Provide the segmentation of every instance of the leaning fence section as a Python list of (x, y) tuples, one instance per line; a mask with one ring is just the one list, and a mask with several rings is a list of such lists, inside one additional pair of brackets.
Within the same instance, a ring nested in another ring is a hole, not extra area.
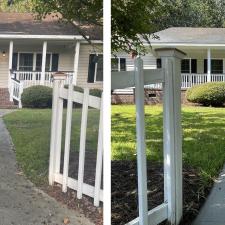
[[(51, 186), (55, 182), (61, 184), (63, 192), (67, 192), (67, 188), (69, 188), (77, 191), (77, 198), (81, 199), (83, 194), (93, 198), (95, 206), (99, 206), (100, 201), (103, 201), (103, 190), (101, 186), (102, 172), (103, 152), (102, 129), (102, 98), (90, 95), (88, 88), (85, 88), (83, 93), (72, 90), (74, 89), (71, 81), (68, 88), (64, 88), (64, 79), (55, 76), (53, 83), (53, 104), (52, 113), (51, 136), (50, 154), (49, 173), (49, 182)], [(95, 182), (93, 186), (84, 182), (86, 144), (88, 111), (88, 107), (96, 109), (100, 111), (98, 133), (97, 152), (95, 174)], [(77, 180), (69, 176), (69, 167), (71, 132), (73, 108), (74, 102), (82, 105), (80, 134), (78, 175)], [(64, 151), (62, 151), (61, 144), (63, 136), (62, 131), (63, 111), (66, 110), (66, 116), (65, 139)], [(63, 152), (64, 156), (63, 169), (61, 173), (61, 153)], [(64, 110), (63, 104), (64, 100), (67, 100), (67, 107)]]
[[(128, 223), (127, 225), (154, 225), (159, 224), (166, 219), (171, 225), (178, 225), (182, 216), (182, 148), (181, 125), (181, 94), (180, 86), (181, 80), (180, 71), (180, 61), (185, 54), (175, 49), (159, 49), (155, 51), (162, 59), (162, 69), (143, 69), (143, 63), (142, 59), (138, 57), (135, 61), (134, 71), (116, 72), (112, 72), (112, 89), (119, 89), (131, 87), (135, 87), (136, 125), (136, 141), (138, 181), (138, 199), (139, 217)], [(162, 84), (164, 96), (163, 99), (163, 142), (164, 164), (164, 202), (156, 207), (148, 211), (148, 205), (147, 201), (148, 197), (147, 182), (146, 148), (145, 129), (144, 96), (144, 85), (154, 85), (156, 84)]]

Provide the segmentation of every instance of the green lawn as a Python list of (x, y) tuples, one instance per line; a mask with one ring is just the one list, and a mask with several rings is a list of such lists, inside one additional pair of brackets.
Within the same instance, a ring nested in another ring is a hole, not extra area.
[[(188, 107), (186, 106), (182, 108), (183, 145), (183, 158), (184, 162), (198, 169), (205, 178), (211, 178), (217, 175), (225, 162), (225, 108)], [(135, 142), (135, 106), (112, 106), (112, 160), (136, 159)], [(146, 120), (146, 134), (147, 156), (148, 160), (161, 161), (163, 157), (162, 152), (162, 106), (145, 106)]]
[[(51, 109), (34, 109), (36, 110), (28, 109), (23, 109), (4, 116), (4, 121), (11, 135), (14, 144), (16, 149), (16, 154), (17, 160), (20, 166), (27, 177), (33, 182), (38, 185), (40, 185), (47, 182), (48, 170), (48, 166), (50, 143), (51, 115)], [(88, 120), (86, 148), (90, 150), (95, 150), (97, 145), (98, 125), (99, 115), (99, 111), (93, 109), (89, 109), (89, 113)], [(73, 109), (71, 140), (71, 151), (78, 151), (79, 147), (80, 124), (81, 118), (81, 108)], [(66, 111), (64, 111), (63, 122), (63, 135), (64, 137), (66, 115)], [(64, 139), (63, 137), (62, 146), (62, 150), (64, 145)]]

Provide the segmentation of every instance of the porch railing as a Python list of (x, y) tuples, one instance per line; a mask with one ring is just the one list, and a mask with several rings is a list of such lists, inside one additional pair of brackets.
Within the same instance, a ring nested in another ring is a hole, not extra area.
[[(199, 74), (191, 74), (187, 73), (189, 74), (181, 74), (181, 88), (183, 89), (187, 89), (195, 85), (198, 85), (203, 83), (207, 83), (207, 74), (201, 73), (203, 74), (197, 73)], [(225, 74), (211, 74), (211, 77), (210, 82), (225, 82)], [(162, 89), (162, 84), (153, 84), (149, 85), (146, 85), (145, 88), (158, 89)]]
[[(12, 71), (11, 74), (12, 78), (13, 78), (22, 82), (23, 83), (23, 87), (26, 88), (31, 86), (40, 85), (48, 86), (52, 86), (52, 79), (51, 81), (52, 74), (55, 72), (45, 72), (44, 84), (41, 80), (41, 72), (39, 71)], [(71, 71), (62, 71), (69, 75), (71, 75), (74, 73)]]

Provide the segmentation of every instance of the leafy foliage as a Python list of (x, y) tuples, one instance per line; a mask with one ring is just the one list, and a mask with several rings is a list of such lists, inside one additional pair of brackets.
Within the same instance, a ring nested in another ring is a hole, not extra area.
[(223, 82), (214, 82), (210, 83), (207, 83), (199, 85), (194, 86), (187, 91), (186, 96), (188, 101), (201, 104), (205, 106), (223, 106), (223, 105), (225, 102), (225, 83)]
[(143, 52), (144, 47), (143, 42), (150, 42), (150, 38), (161, 38), (153, 35), (154, 33), (160, 30), (170, 27), (225, 27), (225, 1), (221, 0), (148, 0), (112, 0), (112, 50), (115, 52), (119, 50), (122, 50), (129, 53), (132, 52)]
[(33, 86), (28, 88), (24, 90), (21, 97), (22, 103), (23, 106), (29, 108), (50, 108), (52, 105), (52, 88), (40, 85), (36, 85), (38, 86)]

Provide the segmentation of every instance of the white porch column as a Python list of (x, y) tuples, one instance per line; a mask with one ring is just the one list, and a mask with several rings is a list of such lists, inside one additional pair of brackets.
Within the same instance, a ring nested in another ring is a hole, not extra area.
[(45, 73), (46, 61), (47, 47), (47, 41), (44, 41), (43, 44), (42, 59), (42, 64), (41, 75), (40, 84), (43, 85), (44, 85), (45, 79)]
[(77, 41), (76, 44), (75, 48), (74, 61), (74, 71), (73, 84), (76, 85), (77, 85), (78, 69), (79, 58), (80, 48), (80, 41)]
[(13, 101), (12, 93), (11, 80), (11, 73), (12, 67), (13, 51), (13, 41), (10, 41), (9, 46), (9, 71), (8, 82), (8, 86), (10, 94), (10, 101)]
[(207, 51), (207, 82), (211, 82), (211, 50), (210, 47)]

